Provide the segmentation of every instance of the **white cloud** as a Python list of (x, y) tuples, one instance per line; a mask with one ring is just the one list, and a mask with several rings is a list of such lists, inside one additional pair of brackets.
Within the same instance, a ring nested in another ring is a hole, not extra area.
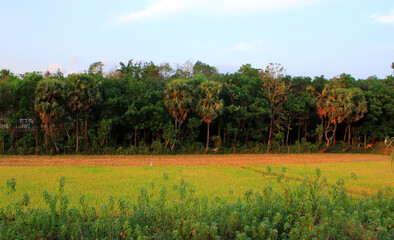
[(79, 61), (79, 59), (77, 57), (73, 56), (69, 57), (68, 60), (72, 63), (78, 63)]
[(262, 13), (266, 12), (303, 7), (310, 4), (317, 2), (321, 0), (214, 0), (216, 1), (208, 0), (153, 0), (142, 10), (132, 12), (127, 15), (119, 16), (114, 19), (111, 23), (116, 23), (133, 22), (143, 20), (156, 20), (182, 12), (187, 12), (194, 14), (206, 16), (206, 15), (215, 16), (238, 16)]
[(375, 22), (383, 23), (394, 24), (394, 8), (387, 13), (388, 14), (383, 14), (377, 13), (370, 16), (370, 18), (374, 19)]
[(206, 0), (204, 2), (203, 10), (214, 15), (226, 15), (230, 16), (245, 15), (255, 14), (268, 12), (303, 7), (312, 3), (318, 2), (319, 0), (263, 0), (219, 0), (214, 2)]
[(144, 9), (139, 11), (133, 12), (127, 15), (118, 17), (113, 21), (118, 22), (130, 22), (149, 19), (157, 19), (167, 15), (169, 15), (180, 10), (188, 9), (194, 5), (195, 1), (189, 0), (156, 0)]
[(243, 42), (239, 43), (234, 46), (230, 48), (230, 50), (235, 51), (246, 51), (257, 50), (267, 45), (267, 42), (263, 40), (255, 40), (257, 41), (249, 42)]
[(62, 70), (63, 68), (63, 66), (59, 64), (51, 64), (47, 67), (47, 71), (51, 72), (52, 73), (56, 72), (58, 69)]
[(252, 50), (255, 48), (255, 45), (248, 43), (240, 43), (231, 48), (231, 50), (241, 51), (245, 51)]

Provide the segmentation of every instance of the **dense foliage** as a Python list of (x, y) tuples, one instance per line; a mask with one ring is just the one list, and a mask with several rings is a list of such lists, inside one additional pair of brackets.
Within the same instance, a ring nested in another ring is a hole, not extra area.
[[(69, 196), (64, 194), (65, 178), (59, 180), (59, 190), (57, 194), (51, 194), (46, 191), (42, 192), (47, 207), (29, 208), (30, 197), (27, 193), (19, 200), (4, 209), (0, 209), (0, 239), (7, 239), (392, 239), (394, 235), (393, 225), (394, 213), (394, 199), (390, 188), (369, 197), (354, 198), (348, 193), (342, 179), (332, 186), (326, 186), (327, 180), (321, 176), (318, 168), (315, 175), (306, 177), (297, 184), (290, 184), (284, 173), (277, 176), (283, 187), (283, 193), (274, 192), (270, 186), (266, 187), (260, 192), (249, 190), (236, 202), (229, 202), (220, 198), (210, 201), (206, 197), (198, 198), (195, 193), (182, 178), (178, 184), (171, 187), (164, 187), (159, 191), (150, 192), (146, 189), (142, 189), (136, 205), (126, 200), (109, 197), (108, 203), (98, 209), (91, 207), (82, 194), (79, 206), (69, 206)], [(12, 179), (7, 182), (8, 193), (12, 199), (16, 189), (16, 181)], [(167, 198), (167, 191), (175, 191), (179, 194), (174, 201)], [(168, 179), (167, 175), (163, 172), (163, 178)]]
[[(394, 135), (394, 76), (387, 76), (384, 80), (373, 77), (357, 80), (345, 73), (331, 79), (326, 79), (322, 76), (312, 79), (308, 77), (293, 77), (286, 75), (283, 67), (278, 64), (271, 64), (264, 69), (252, 68), (250, 64), (245, 64), (234, 74), (219, 74), (215, 68), (199, 61), (195, 64), (187, 63), (174, 69), (167, 64), (158, 65), (130, 60), (127, 64), (120, 63), (120, 68), (104, 76), (102, 62), (93, 63), (85, 73), (71, 74), (66, 77), (59, 71), (53, 74), (34, 72), (17, 76), (8, 70), (0, 70), (0, 153), (65, 153), (126, 154), (203, 153), (212, 149), (216, 152), (226, 153), (245, 152), (284, 152), (354, 150), (361, 150), (377, 140), (382, 141)], [(337, 148), (331, 147), (341, 141)]]

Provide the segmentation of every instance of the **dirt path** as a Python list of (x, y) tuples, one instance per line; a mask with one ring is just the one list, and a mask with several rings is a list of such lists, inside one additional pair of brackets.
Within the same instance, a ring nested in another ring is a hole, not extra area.
[(390, 156), (384, 155), (348, 154), (283, 154), (281, 155), (271, 154), (257, 155), (187, 155), (165, 156), (101, 156), (97, 155), (93, 156), (0, 156), (0, 166), (149, 166), (151, 162), (156, 166), (208, 166), (212, 165), (231, 166), (241, 166), (251, 164), (298, 164), (321, 163), (344, 162), (382, 161), (391, 161)]

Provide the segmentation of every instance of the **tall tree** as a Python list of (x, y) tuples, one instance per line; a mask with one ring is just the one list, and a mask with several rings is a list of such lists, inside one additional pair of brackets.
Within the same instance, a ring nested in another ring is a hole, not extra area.
[(261, 71), (260, 69), (252, 68), (251, 64), (245, 64), (243, 65), (242, 65), (238, 71), (238, 73), (240, 73), (245, 76), (250, 78), (251, 77), (257, 77), (259, 76), (259, 72)]
[[(325, 107), (327, 110), (327, 121), (324, 129), (325, 133), (326, 144), (326, 148), (320, 152), (326, 152), (330, 146), (335, 142), (337, 130), (338, 128), (338, 124), (343, 122), (347, 118), (351, 111), (352, 105), (351, 97), (349, 93), (349, 89), (343, 88), (333, 88), (328, 90), (329, 94), (325, 103)], [(325, 86), (328, 87), (329, 85)]]
[(210, 123), (220, 115), (223, 109), (224, 104), (222, 99), (219, 99), (219, 95), (223, 86), (219, 83), (214, 81), (204, 81), (199, 85), (198, 90), (198, 98), (197, 96), (198, 101), (196, 106), (196, 110), (202, 121), (207, 124), (207, 130), (206, 149), (205, 153), (207, 153), (209, 148), (210, 128)]
[(100, 101), (101, 97), (99, 90), (99, 86), (100, 82), (93, 77), (86, 74), (72, 74), (67, 77), (68, 87), (68, 104), (71, 110), (75, 116), (76, 148), (75, 152), (78, 152), (79, 142), (79, 119), (81, 114), (85, 114), (85, 123), (84, 125), (85, 129), (84, 133), (85, 143), (87, 143), (88, 115), (94, 106)]
[(88, 73), (94, 75), (103, 76), (103, 72), (104, 64), (100, 61), (93, 63), (89, 66)]
[(268, 145), (270, 147), (273, 133), (278, 127), (280, 119), (280, 114), (283, 113), (283, 107), (287, 100), (287, 95), (289, 91), (290, 84), (284, 81), (285, 72), (284, 68), (280, 64), (276, 64), (270, 63), (263, 72), (261, 70), (259, 75), (263, 83), (262, 91), (264, 92), (267, 98), (270, 103), (270, 109), (271, 117), (269, 133), (268, 140)]
[(216, 68), (200, 61), (198, 61), (194, 64), (193, 69), (193, 75), (202, 74), (208, 79), (212, 79), (214, 77), (218, 75), (218, 72)]
[(179, 133), (181, 129), (181, 125), (182, 125), (191, 109), (193, 100), (193, 93), (190, 85), (189, 85), (187, 80), (183, 79), (176, 79), (167, 84), (164, 94), (165, 95), (164, 99), (164, 103), (168, 110), (170, 114), (175, 120), (175, 130)]
[(183, 65), (178, 65), (176, 70), (176, 74), (175, 74), (177, 78), (184, 78), (188, 79), (193, 77), (193, 71), (194, 65), (191, 60), (187, 60)]
[(162, 76), (165, 80), (169, 79), (174, 71), (171, 67), (169, 63), (164, 63), (160, 64), (159, 68), (159, 72)]
[(344, 137), (344, 141), (345, 141), (347, 136), (348, 142), (348, 146), (352, 145), (351, 144), (352, 135), (352, 124), (362, 119), (367, 111), (367, 102), (361, 89), (359, 88), (351, 88), (349, 92), (350, 97), (352, 102), (349, 110), (349, 114), (347, 115), (346, 124), (347, 125), (345, 131)]
[(125, 78), (129, 78), (131, 77), (137, 80), (140, 80), (142, 73), (142, 62), (132, 62), (135, 60), (131, 59), (130, 59), (127, 64), (125, 64), (122, 62), (118, 63), (120, 64), (120, 68), (117, 70), (120, 74), (121, 77)]
[(318, 147), (320, 147), (323, 142), (324, 133), (324, 121), (327, 116), (328, 112), (326, 104), (327, 99), (328, 95), (328, 91), (325, 87), (320, 91), (316, 90), (314, 86), (310, 86), (306, 89), (312, 97), (315, 103), (316, 112), (319, 117), (321, 121), (321, 124), (316, 127), (317, 132), (318, 136)]
[(355, 133), (359, 133), (363, 138), (364, 146), (366, 146), (368, 138), (377, 138), (384, 139), (392, 135), (394, 131), (394, 88), (390, 84), (390, 78), (393, 80), (392, 76), (389, 76), (385, 79), (379, 79), (375, 77), (370, 77), (365, 80), (357, 81), (357, 86), (361, 88), (367, 102), (367, 107), (368, 111), (362, 119), (360, 120), (355, 129)]
[(64, 115), (65, 111), (64, 100), (65, 86), (64, 82), (58, 80), (50, 79), (45, 79), (40, 81), (35, 91), (36, 95), (34, 107), (35, 111), (38, 113), (41, 120), (44, 125), (45, 137), (45, 145), (47, 150), (48, 144), (48, 137), (51, 137), (56, 150), (56, 152), (60, 152), (55, 139), (52, 125), (57, 121), (60, 121)]
[(3, 69), (1, 70), (0, 71), (0, 80), (5, 81), (6, 81), (8, 77), (13, 75), (11, 71), (8, 69)]

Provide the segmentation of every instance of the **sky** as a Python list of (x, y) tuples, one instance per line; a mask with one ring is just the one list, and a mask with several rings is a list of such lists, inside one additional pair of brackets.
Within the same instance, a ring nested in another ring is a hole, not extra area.
[(287, 73), (293, 76), (323, 76), (330, 78), (345, 73), (350, 74), (357, 79), (372, 76), (383, 78), (394, 73), (390, 66), (394, 60), (394, 0), (134, 0), (115, 0), (111, 1), (93, 0), (16, 0), (12, 1), (0, 0), (0, 69), (8, 69), (17, 74), (34, 71), (55, 71), (59, 68), (66, 74), (85, 71), (93, 62), (102, 61), (105, 65), (106, 72), (118, 68), (120, 62), (127, 63), (131, 58), (135, 61), (152, 61), (157, 65), (168, 62), (174, 68), (189, 60), (193, 62), (200, 61), (216, 67), (221, 73), (231, 73), (237, 71), (241, 65), (249, 63), (255, 68), (264, 69), (270, 62), (283, 64)]

